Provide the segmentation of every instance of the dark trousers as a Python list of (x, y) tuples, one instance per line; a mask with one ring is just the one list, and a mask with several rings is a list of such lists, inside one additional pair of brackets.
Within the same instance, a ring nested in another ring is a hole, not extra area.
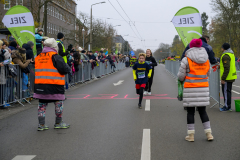
[(146, 85), (145, 91), (150, 92), (151, 92), (152, 83), (153, 83), (154, 72), (153, 70), (152, 75), (148, 80), (148, 83)]
[[(195, 107), (187, 107), (187, 124), (194, 124), (195, 122), (194, 118), (195, 114)], [(198, 110), (202, 123), (208, 122), (209, 120), (209, 118), (206, 111), (206, 107), (198, 107), (197, 106)]]
[(139, 104), (141, 104), (142, 103), (143, 95), (144, 88), (142, 86), (140, 89), (136, 89), (136, 92), (139, 96)]
[(232, 95), (232, 86), (233, 82), (227, 82), (224, 84), (222, 84), (222, 91), (224, 99), (225, 106), (229, 109), (231, 109), (231, 105)]

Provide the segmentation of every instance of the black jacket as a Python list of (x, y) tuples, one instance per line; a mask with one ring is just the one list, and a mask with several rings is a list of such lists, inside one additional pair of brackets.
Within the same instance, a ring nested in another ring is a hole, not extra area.
[(59, 52), (58, 52), (60, 56), (62, 56), (63, 57), (68, 55), (69, 54), (68, 51), (64, 52), (63, 53), (63, 48), (61, 43), (58, 43)]
[(4, 61), (5, 58), (4, 55), (6, 51), (2, 49), (0, 51), (0, 63)]
[(30, 59), (34, 60), (34, 56), (32, 48), (27, 44), (25, 44), (21, 47), (26, 49), (26, 60)]
[[(60, 85), (46, 84), (35, 84), (34, 91), (35, 93), (40, 94), (64, 94), (65, 92), (64, 85)], [(69, 66), (65, 63), (63, 59), (60, 55), (57, 54), (53, 56), (52, 59), (54, 67), (57, 69), (60, 74), (64, 75), (68, 74), (71, 70)]]
[[(158, 65), (154, 57), (150, 56), (151, 57), (146, 57), (146, 58), (145, 62), (149, 64), (152, 68), (153, 71), (154, 69), (154, 67)], [(149, 63), (150, 62), (152, 63)]]
[[(202, 47), (205, 48), (206, 52), (207, 51), (209, 59), (211, 64), (216, 64), (217, 62), (217, 60), (215, 58), (215, 53), (213, 51), (211, 46), (206, 43), (208, 42), (204, 39), (200, 39), (202, 40)], [(185, 57), (185, 54), (188, 49), (190, 49), (189, 43), (188, 45), (185, 49), (182, 55), (181, 60)]]

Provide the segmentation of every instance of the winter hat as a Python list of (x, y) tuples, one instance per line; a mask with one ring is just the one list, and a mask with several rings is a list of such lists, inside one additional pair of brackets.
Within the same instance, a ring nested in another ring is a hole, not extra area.
[(60, 32), (57, 34), (57, 39), (62, 39), (64, 36), (64, 34)]
[(200, 39), (193, 39), (190, 43), (190, 48), (196, 47), (200, 48), (198, 47), (202, 47), (202, 40)]
[(86, 51), (84, 50), (82, 50), (81, 53), (86, 53)]
[(8, 46), (11, 46), (15, 48), (17, 48), (17, 43), (14, 41), (10, 42), (10, 45)]
[(47, 47), (48, 47), (55, 49), (58, 53), (58, 46), (56, 40), (53, 38), (49, 38), (44, 41), (44, 45)]
[(230, 44), (226, 43), (225, 42), (222, 46), (222, 47), (224, 50), (228, 50), (230, 48)]
[(24, 48), (20, 48), (18, 49), (20, 54), (26, 54), (26, 49)]
[(27, 44), (28, 45), (31, 47), (35, 45), (34, 44), (32, 41), (28, 41)]
[(77, 49), (81, 52), (83, 49), (80, 47)]

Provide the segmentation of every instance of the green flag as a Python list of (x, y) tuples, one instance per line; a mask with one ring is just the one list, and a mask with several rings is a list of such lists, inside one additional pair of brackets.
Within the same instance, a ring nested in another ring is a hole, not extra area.
[(12, 7), (8, 10), (6, 14), (3, 18), (2, 21), (4, 24), (8, 29), (16, 40), (20, 46), (21, 46), (29, 41), (32, 41), (34, 44), (33, 52), (35, 56), (36, 54), (36, 50), (35, 31), (34, 22), (33, 17), (31, 13), (26, 7), (19, 5)]
[(199, 12), (196, 8), (192, 7), (188, 6), (190, 7), (185, 7), (181, 9), (177, 12), (172, 20), (172, 22), (174, 25), (185, 47), (190, 43), (192, 39), (196, 38), (200, 38), (202, 35), (202, 23), (201, 16)]

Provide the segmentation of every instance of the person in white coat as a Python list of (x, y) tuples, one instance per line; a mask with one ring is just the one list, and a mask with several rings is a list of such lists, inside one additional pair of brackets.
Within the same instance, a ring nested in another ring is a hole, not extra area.
[(208, 77), (210, 73), (210, 63), (208, 59), (208, 55), (206, 51), (202, 46), (202, 41), (199, 39), (193, 39), (190, 43), (190, 49), (186, 52), (186, 56), (182, 60), (181, 65), (179, 69), (178, 76), (178, 80), (186, 82), (184, 83), (183, 98), (183, 107), (187, 107), (187, 123), (188, 135), (185, 139), (188, 141), (193, 142), (194, 140), (195, 129), (194, 125), (194, 121), (195, 107), (197, 107), (202, 122), (204, 127), (205, 132), (209, 141), (213, 140), (212, 132), (210, 124), (209, 118), (206, 111), (206, 106), (210, 105), (209, 88)]

